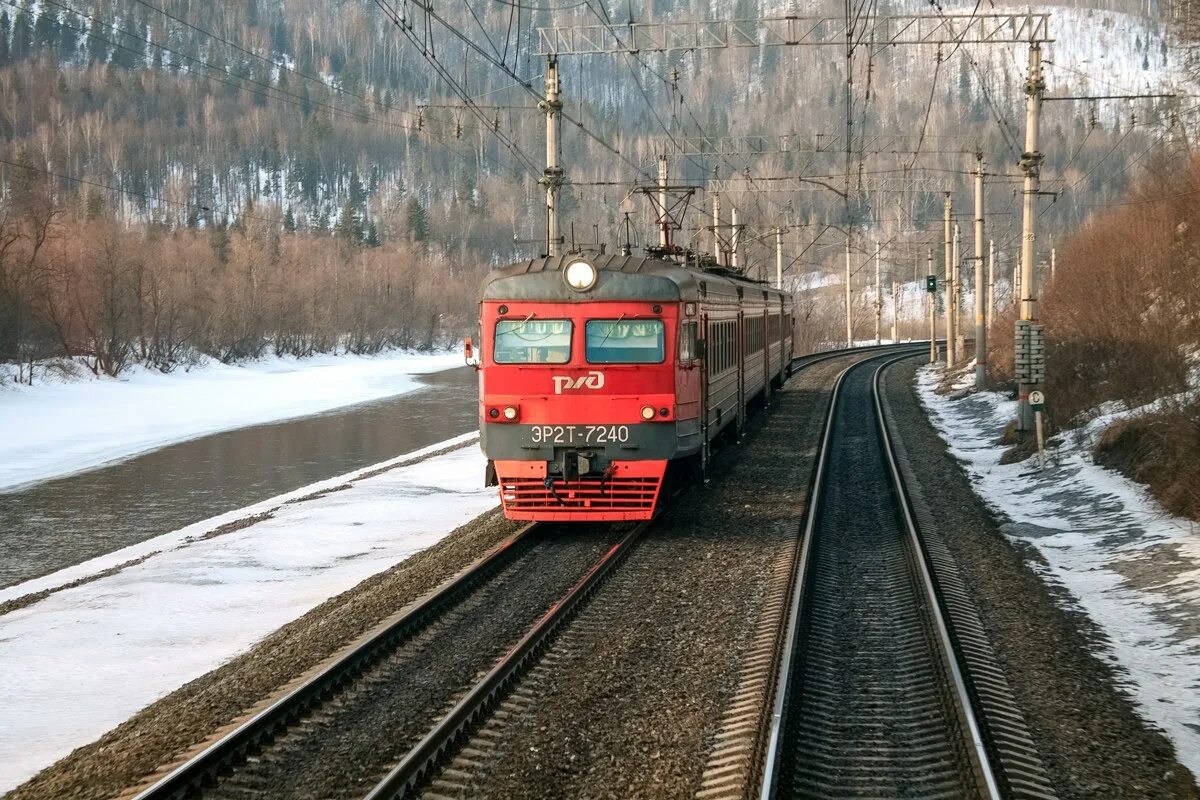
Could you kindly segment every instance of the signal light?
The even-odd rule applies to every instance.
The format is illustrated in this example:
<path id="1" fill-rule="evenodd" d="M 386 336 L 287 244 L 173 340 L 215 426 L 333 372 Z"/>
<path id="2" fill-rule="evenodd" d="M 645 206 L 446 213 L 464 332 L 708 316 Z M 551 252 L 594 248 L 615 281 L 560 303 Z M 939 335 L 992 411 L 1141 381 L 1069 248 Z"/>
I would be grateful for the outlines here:
<path id="1" fill-rule="evenodd" d="M 926 290 L 930 293 L 937 293 L 937 279 L 935 275 L 927 275 L 926 280 Z"/>

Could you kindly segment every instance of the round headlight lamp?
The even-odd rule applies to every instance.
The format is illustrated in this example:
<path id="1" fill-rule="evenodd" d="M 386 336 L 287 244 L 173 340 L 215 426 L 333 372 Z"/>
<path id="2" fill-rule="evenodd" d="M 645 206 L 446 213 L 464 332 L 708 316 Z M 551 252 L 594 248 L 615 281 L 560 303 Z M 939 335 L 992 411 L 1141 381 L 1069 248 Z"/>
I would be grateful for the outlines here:
<path id="1" fill-rule="evenodd" d="M 567 265 L 564 271 L 564 278 L 568 286 L 575 291 L 588 291 L 596 284 L 598 272 L 595 266 L 585 261 L 574 261 Z"/>
<path id="2" fill-rule="evenodd" d="M 518 411 L 516 407 L 510 406 L 504 408 L 503 414 L 506 419 L 511 421 L 516 419 L 518 415 Z"/>
<path id="3" fill-rule="evenodd" d="M 651 406 L 644 406 L 641 410 L 641 415 L 644 420 L 652 420 L 655 416 L 655 409 Z"/>

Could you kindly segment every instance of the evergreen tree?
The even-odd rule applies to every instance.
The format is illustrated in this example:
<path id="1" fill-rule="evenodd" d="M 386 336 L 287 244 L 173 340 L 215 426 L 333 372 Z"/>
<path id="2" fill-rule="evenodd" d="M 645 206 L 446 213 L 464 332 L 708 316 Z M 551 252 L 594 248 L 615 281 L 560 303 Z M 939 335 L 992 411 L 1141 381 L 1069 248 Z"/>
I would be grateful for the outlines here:
<path id="1" fill-rule="evenodd" d="M 7 11 L 0 11 L 0 67 L 8 65 L 11 59 L 9 49 L 9 33 L 11 29 L 11 22 L 9 17 Z"/>
<path id="2" fill-rule="evenodd" d="M 377 226 L 373 220 L 367 223 L 365 243 L 368 247 L 379 247 L 382 243 L 382 242 L 379 236 Z"/>
<path id="3" fill-rule="evenodd" d="M 97 21 L 91 21 L 89 25 L 88 31 L 97 35 L 87 37 L 88 54 L 89 64 L 108 64 L 109 46 L 105 36 L 105 27 Z"/>
<path id="4" fill-rule="evenodd" d="M 416 241 L 424 241 L 428 235 L 428 224 L 427 213 L 418 199 L 414 196 L 408 201 L 406 213 L 410 237 Z"/>
<path id="5" fill-rule="evenodd" d="M 45 7 L 38 16 L 33 33 L 33 41 L 35 49 L 39 52 L 52 51 L 55 46 L 59 29 L 57 11 L 52 7 Z"/>
<path id="6" fill-rule="evenodd" d="M 12 60 L 19 61 L 31 56 L 33 37 L 33 22 L 29 9 L 23 8 L 17 12 L 13 26 L 13 31 L 10 49 Z"/>
<path id="7" fill-rule="evenodd" d="M 296 222 L 292 207 L 290 205 L 286 210 L 284 215 L 283 224 L 285 231 L 291 233 L 296 231 Z"/>
<path id="8" fill-rule="evenodd" d="M 58 40 L 57 45 L 60 61 L 66 63 L 75 61 L 79 56 L 79 50 L 78 31 L 84 28 L 82 22 L 77 15 L 67 12 L 62 16 L 62 24 L 58 29 Z"/>
<path id="9" fill-rule="evenodd" d="M 348 201 L 342 207 L 334 232 L 337 237 L 348 244 L 356 247 L 361 246 L 364 240 L 364 229 L 361 215 L 352 202 Z"/>

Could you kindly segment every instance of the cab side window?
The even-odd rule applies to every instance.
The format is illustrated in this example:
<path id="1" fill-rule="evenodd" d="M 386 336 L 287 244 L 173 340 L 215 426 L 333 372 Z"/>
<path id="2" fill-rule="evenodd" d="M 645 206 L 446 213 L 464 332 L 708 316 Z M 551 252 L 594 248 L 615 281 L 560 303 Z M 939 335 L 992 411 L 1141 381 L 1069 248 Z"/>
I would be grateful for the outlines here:
<path id="1" fill-rule="evenodd" d="M 679 331 L 680 337 L 678 350 L 680 363 L 689 363 L 697 357 L 697 323 L 694 321 L 683 321 L 679 327 Z"/>

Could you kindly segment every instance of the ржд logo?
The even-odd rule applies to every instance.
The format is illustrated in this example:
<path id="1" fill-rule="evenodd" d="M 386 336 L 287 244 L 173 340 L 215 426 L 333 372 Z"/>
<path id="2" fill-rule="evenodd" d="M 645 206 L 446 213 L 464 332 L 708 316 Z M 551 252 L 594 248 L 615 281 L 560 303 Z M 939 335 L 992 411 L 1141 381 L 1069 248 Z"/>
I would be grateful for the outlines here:
<path id="1" fill-rule="evenodd" d="M 604 374 L 599 371 L 591 371 L 586 375 L 577 377 L 558 375 L 552 376 L 555 395 L 562 394 L 564 389 L 591 389 L 596 390 L 604 387 Z"/>

